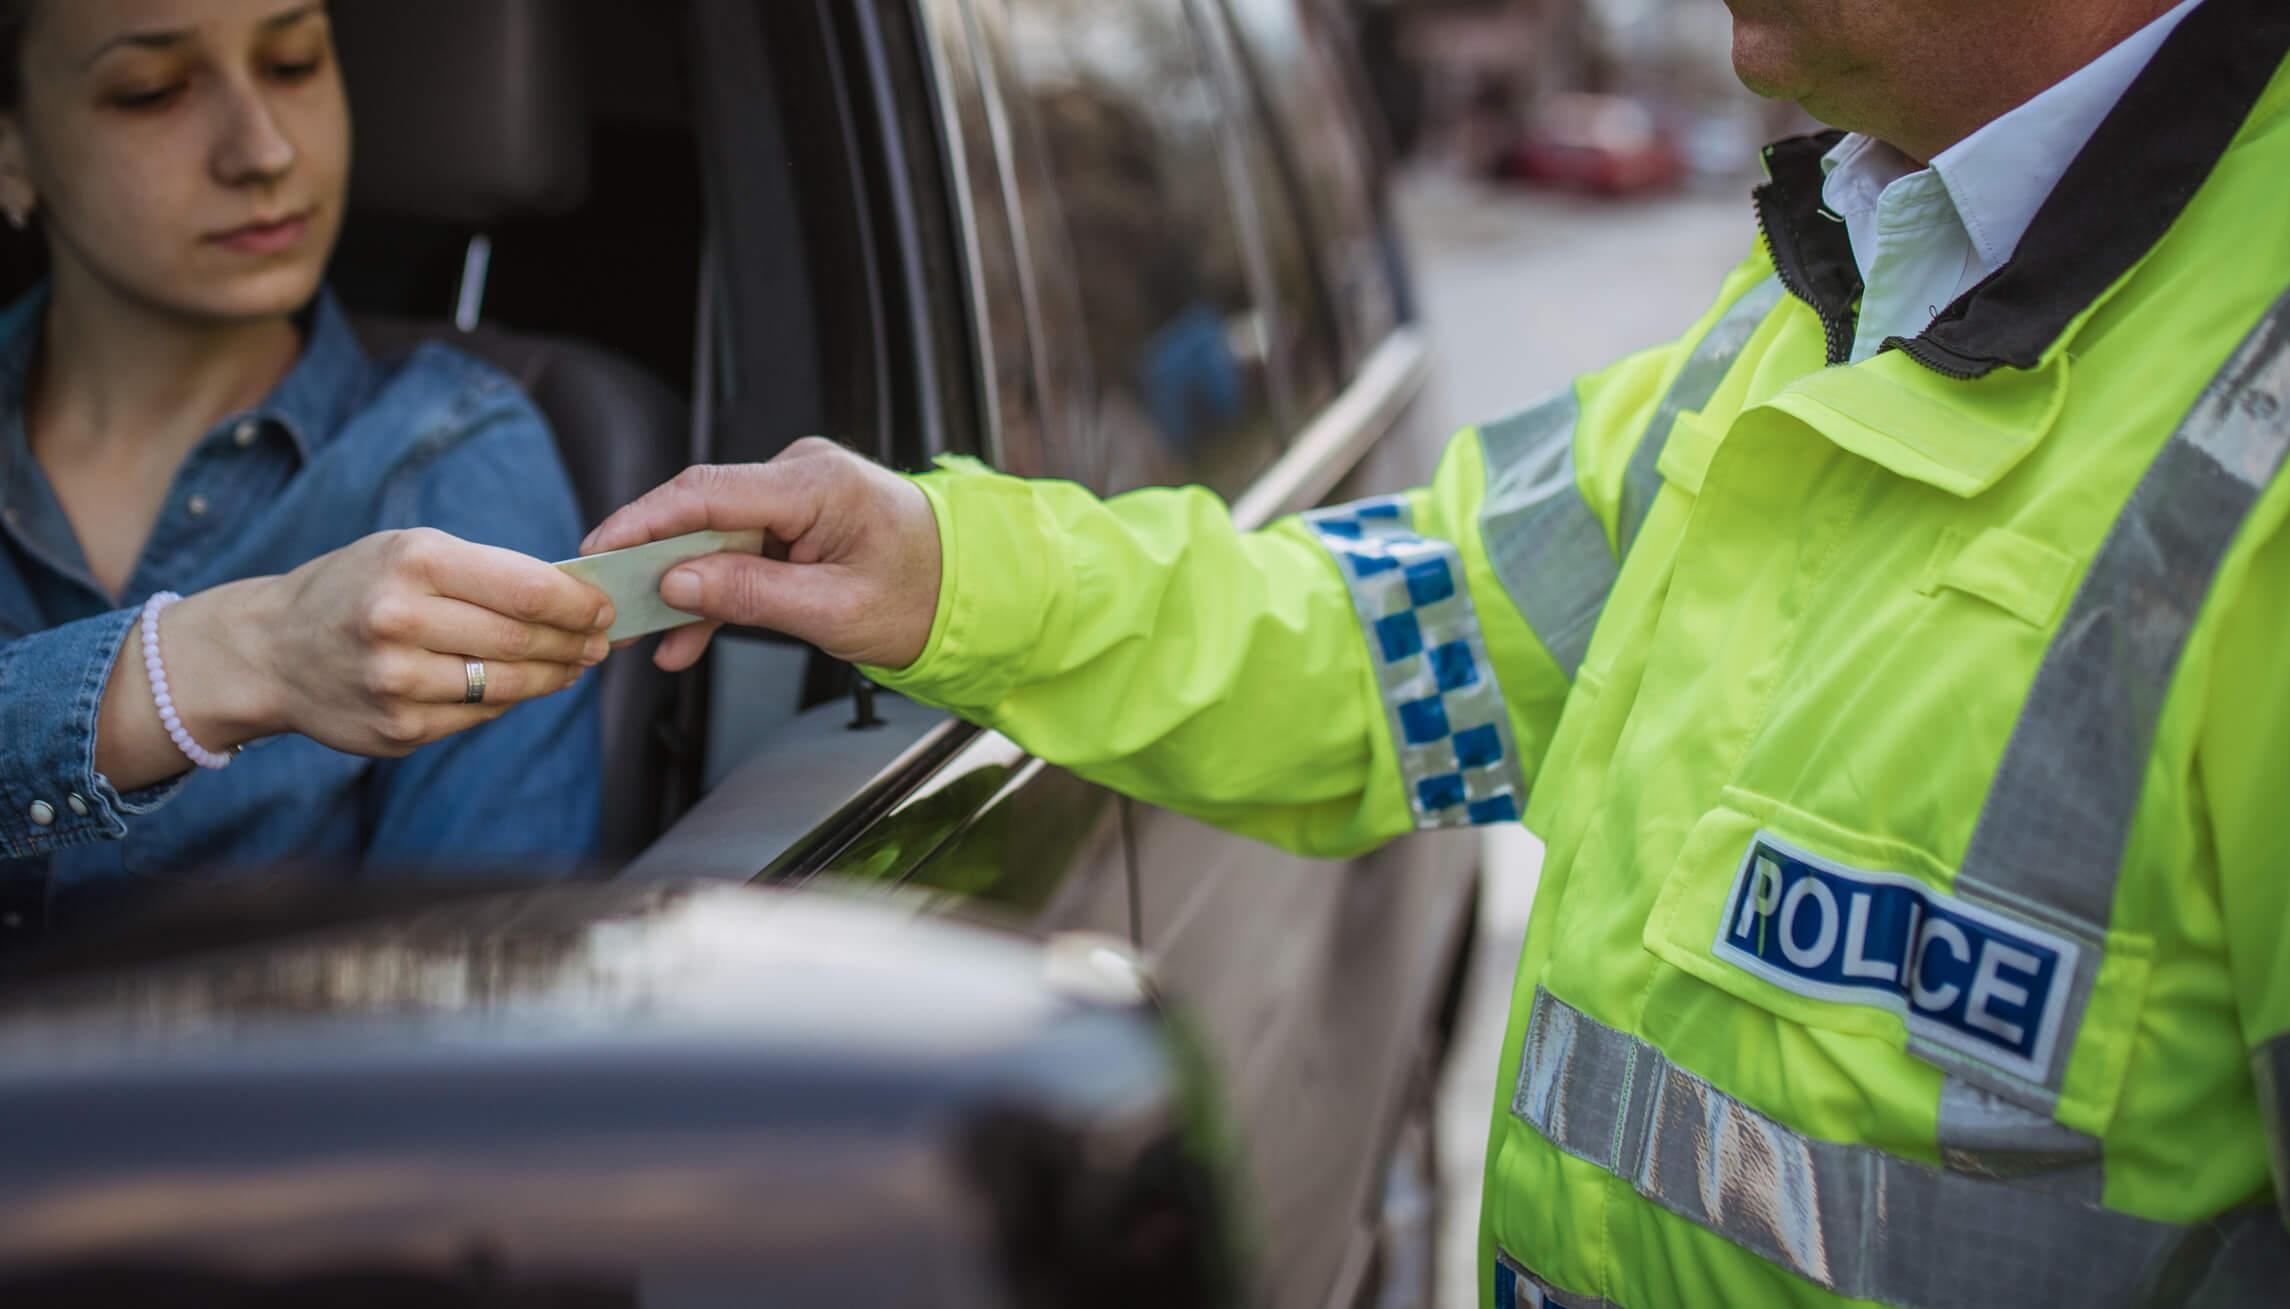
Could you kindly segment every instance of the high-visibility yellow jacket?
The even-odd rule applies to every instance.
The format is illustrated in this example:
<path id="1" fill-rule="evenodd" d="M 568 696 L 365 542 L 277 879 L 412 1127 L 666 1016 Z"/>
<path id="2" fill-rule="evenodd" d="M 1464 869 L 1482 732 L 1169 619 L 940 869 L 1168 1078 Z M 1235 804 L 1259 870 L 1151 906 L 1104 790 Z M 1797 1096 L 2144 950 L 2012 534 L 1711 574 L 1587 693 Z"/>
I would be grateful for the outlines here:
<path id="1" fill-rule="evenodd" d="M 885 681 L 975 718 L 1090 779 L 1294 850 L 1340 856 L 1420 828 L 1524 819 L 1549 849 L 1510 1014 L 1485 1180 L 1482 1295 L 1498 1306 L 2290 1304 L 2290 1245 L 2276 1200 L 2290 1093 L 2290 531 L 2290 72 L 2290 12 L 2270 0 L 2212 0 L 2189 17 L 2061 184 L 2009 266 L 1908 343 L 1843 366 L 1859 284 L 1840 226 L 1816 215 L 1824 137 L 1774 146 L 1758 207 L 1768 237 L 1679 344 L 1627 359 L 1533 410 L 1457 437 L 1430 487 L 1238 534 L 1208 493 L 1157 489 L 1107 501 L 959 466 L 921 479 L 940 517 L 947 573 L 927 653 Z"/>

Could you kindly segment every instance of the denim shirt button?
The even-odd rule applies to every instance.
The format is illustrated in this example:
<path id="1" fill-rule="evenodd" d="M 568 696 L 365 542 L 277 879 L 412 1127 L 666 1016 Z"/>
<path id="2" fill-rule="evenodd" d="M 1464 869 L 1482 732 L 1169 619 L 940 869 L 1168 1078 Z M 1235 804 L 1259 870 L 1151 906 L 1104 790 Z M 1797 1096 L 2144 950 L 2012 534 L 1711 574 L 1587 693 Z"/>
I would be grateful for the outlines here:
<path id="1" fill-rule="evenodd" d="M 29 806 L 28 817 L 34 825 L 44 828 L 53 826 L 57 817 L 55 809 L 45 801 L 35 801 Z"/>
<path id="2" fill-rule="evenodd" d="M 88 816 L 90 812 L 89 802 L 77 792 L 67 796 L 67 806 L 75 816 L 84 818 Z"/>
<path id="3" fill-rule="evenodd" d="M 187 511 L 192 518 L 197 519 L 204 518 L 212 508 L 207 496 L 195 494 L 189 498 L 186 504 Z"/>
<path id="4" fill-rule="evenodd" d="M 259 423 L 253 419 L 246 419 L 237 424 L 232 435 L 232 441 L 237 448 L 243 450 L 251 448 L 259 438 L 261 429 Z"/>

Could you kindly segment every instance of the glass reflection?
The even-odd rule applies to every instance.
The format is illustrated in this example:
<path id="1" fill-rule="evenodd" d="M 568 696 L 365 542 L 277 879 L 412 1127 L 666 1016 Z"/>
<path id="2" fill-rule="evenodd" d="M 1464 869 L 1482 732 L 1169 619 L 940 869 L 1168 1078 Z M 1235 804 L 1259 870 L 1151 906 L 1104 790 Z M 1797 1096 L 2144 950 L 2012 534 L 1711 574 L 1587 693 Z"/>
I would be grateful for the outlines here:
<path id="1" fill-rule="evenodd" d="M 1375 165 L 1361 144 L 1370 138 L 1358 107 L 1356 65 L 1348 34 L 1326 5 L 1310 0 L 1212 0 L 1228 6 L 1291 153 L 1311 228 L 1329 268 L 1330 290 L 1343 331 L 1347 358 L 1356 364 L 1399 324 L 1399 306 L 1392 275 L 1393 257 L 1377 211 Z"/>
<path id="2" fill-rule="evenodd" d="M 1016 83 L 1002 92 L 1046 158 L 1058 229 L 1030 232 L 1036 244 L 1062 235 L 1078 290 L 1083 340 L 1095 400 L 1090 425 L 1099 482 L 1108 490 L 1155 482 L 1199 481 L 1235 493 L 1279 455 L 1283 437 L 1268 397 L 1266 317 L 1252 283 L 1221 120 L 1226 108 L 1183 0 L 1006 0 L 1008 52 Z"/>

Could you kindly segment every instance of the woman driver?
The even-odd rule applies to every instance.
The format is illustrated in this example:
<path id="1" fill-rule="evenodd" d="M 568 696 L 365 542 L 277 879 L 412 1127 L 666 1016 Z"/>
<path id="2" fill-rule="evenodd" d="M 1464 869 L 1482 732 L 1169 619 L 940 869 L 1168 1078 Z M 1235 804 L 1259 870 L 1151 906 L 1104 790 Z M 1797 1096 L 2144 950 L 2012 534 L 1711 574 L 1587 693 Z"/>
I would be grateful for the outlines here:
<path id="1" fill-rule="evenodd" d="M 0 0 L 0 215 L 45 245 L 49 282 L 0 316 L 0 883 L 47 876 L 53 894 L 127 875 L 287 859 L 348 864 L 485 864 L 521 872 L 576 863 L 596 837 L 600 743 L 594 695 L 580 675 L 606 655 L 607 601 L 539 561 L 575 553 L 576 505 L 544 421 L 509 381 L 470 359 L 434 346 L 389 369 L 366 358 L 320 280 L 343 218 L 351 127 L 323 4 L 304 0 Z"/>

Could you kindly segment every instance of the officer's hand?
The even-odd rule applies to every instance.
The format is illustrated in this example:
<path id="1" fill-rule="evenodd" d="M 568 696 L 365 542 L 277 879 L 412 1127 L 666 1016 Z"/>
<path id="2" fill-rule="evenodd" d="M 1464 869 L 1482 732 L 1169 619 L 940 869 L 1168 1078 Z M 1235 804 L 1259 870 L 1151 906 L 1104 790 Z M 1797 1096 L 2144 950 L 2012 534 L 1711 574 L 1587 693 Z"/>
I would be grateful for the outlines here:
<path id="1" fill-rule="evenodd" d="M 722 624 L 763 627 L 787 633 L 847 662 L 902 669 L 921 655 L 935 617 L 941 566 L 937 524 L 928 499 L 908 481 L 828 441 L 811 437 L 764 465 L 696 466 L 611 516 L 582 544 L 583 555 L 625 548 L 697 531 L 762 529 L 767 535 L 765 557 L 716 555 L 679 566 L 665 577 L 660 594 L 667 604 L 712 620 L 670 633 L 654 658 L 670 672 L 694 665 Z"/>

